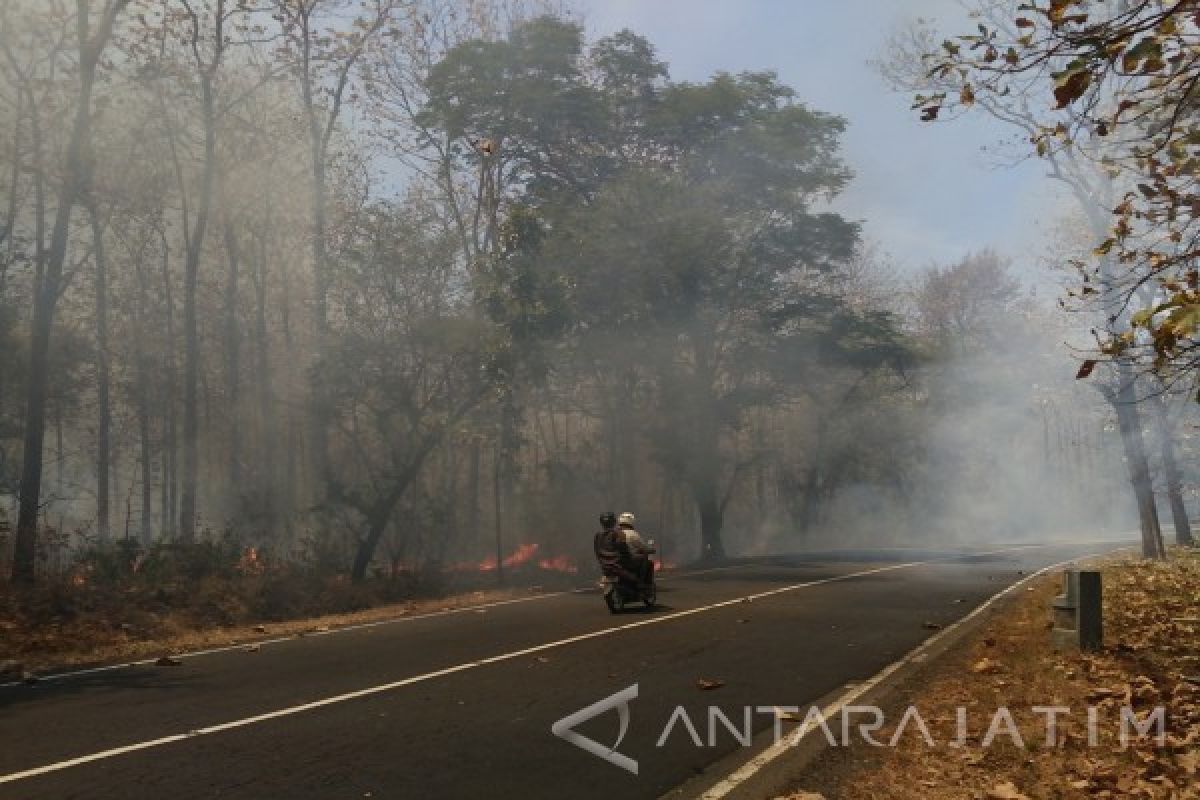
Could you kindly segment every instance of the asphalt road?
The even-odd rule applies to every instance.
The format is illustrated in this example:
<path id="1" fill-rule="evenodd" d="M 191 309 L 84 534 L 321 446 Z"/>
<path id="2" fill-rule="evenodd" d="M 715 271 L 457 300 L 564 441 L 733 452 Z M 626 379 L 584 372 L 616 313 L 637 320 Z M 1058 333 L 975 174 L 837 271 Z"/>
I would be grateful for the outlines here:
<path id="1" fill-rule="evenodd" d="M 824 552 L 760 559 L 717 570 L 667 576 L 660 586 L 660 609 L 611 616 L 594 590 L 584 590 L 267 644 L 252 652 L 237 650 L 187 657 L 179 667 L 122 667 L 0 689 L 0 798 L 173 798 L 485 798 L 489 800 L 656 798 L 742 747 L 718 719 L 710 747 L 708 706 L 716 705 L 740 728 L 745 706 L 807 706 L 848 683 L 868 678 L 932 634 L 925 622 L 948 625 L 1006 586 L 1043 566 L 1119 546 L 1093 542 L 1039 547 Z M 639 690 L 619 752 L 639 762 L 637 776 L 550 734 L 554 721 L 636 683 Z M 611 746 L 618 736 L 618 716 L 612 711 L 578 727 L 582 733 Z M 677 706 L 683 706 L 704 744 L 698 748 L 679 721 L 664 742 L 659 739 Z M 751 713 L 756 732 L 772 726 L 769 714 Z M 724 683 L 710 692 L 697 689 L 698 678 Z"/>

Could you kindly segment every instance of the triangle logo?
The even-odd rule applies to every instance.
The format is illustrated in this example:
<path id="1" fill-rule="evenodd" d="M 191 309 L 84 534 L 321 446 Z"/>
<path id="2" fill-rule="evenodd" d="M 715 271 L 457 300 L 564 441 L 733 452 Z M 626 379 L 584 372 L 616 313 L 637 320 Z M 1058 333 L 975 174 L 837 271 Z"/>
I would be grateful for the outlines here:
<path id="1" fill-rule="evenodd" d="M 556 721 L 550 729 L 553 734 L 614 765 L 634 774 L 638 774 L 638 762 L 616 751 L 628 731 L 630 716 L 629 702 L 638 697 L 638 684 L 635 684 L 612 695 Z M 611 709 L 616 709 L 619 715 L 620 729 L 616 742 L 609 747 L 577 732 L 574 728 Z"/>

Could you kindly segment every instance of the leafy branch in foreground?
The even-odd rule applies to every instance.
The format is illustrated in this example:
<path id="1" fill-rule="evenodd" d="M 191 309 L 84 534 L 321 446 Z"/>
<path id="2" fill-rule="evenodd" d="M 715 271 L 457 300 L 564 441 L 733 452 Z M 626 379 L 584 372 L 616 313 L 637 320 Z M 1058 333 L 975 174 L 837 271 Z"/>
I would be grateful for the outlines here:
<path id="1" fill-rule="evenodd" d="M 1102 0 L 1052 0 L 1048 3 L 1000 4 L 976 32 L 944 41 L 939 51 L 925 55 L 930 76 L 958 81 L 958 91 L 916 96 L 914 106 L 924 120 L 933 121 L 946 109 L 970 106 L 983 96 L 1045 95 L 1030 142 L 1034 154 L 1048 159 L 1063 153 L 1092 160 L 1120 188 L 1107 236 L 1095 246 L 1090 260 L 1073 262 L 1081 278 L 1070 297 L 1103 310 L 1108 324 L 1098 343 L 1099 356 L 1138 358 L 1170 378 L 1190 377 L 1200 365 L 1200 278 L 1195 265 L 1200 252 L 1200 118 L 1197 114 L 1197 85 L 1200 81 L 1200 4 L 1197 0 L 1121 2 Z"/>

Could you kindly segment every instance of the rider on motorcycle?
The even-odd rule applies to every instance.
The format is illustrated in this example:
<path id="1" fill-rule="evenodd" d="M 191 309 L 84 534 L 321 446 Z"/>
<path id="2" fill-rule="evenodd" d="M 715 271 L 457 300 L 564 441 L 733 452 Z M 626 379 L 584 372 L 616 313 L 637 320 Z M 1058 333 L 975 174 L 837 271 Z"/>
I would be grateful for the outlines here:
<path id="1" fill-rule="evenodd" d="M 599 520 L 603 529 L 594 536 L 594 549 L 597 560 L 605 573 L 615 575 L 634 584 L 639 583 L 640 572 L 633 554 L 626 540 L 624 531 L 618 527 L 617 517 L 612 511 L 601 513 Z"/>

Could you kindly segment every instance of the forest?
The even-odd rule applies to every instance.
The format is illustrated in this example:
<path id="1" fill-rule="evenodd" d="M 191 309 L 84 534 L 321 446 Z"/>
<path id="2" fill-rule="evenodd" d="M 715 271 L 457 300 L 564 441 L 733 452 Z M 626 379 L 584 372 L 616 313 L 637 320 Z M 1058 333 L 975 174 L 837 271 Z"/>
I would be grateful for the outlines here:
<path id="1" fill-rule="evenodd" d="M 295 572 L 355 582 L 435 583 L 456 572 L 587 572 L 597 512 L 634 510 L 669 564 L 806 547 L 1039 538 L 1135 527 L 1161 549 L 1157 505 L 1188 541 L 1191 456 L 1185 431 L 1194 403 L 1173 384 L 1139 391 L 1133 361 L 1085 362 L 1091 380 L 1075 380 L 1097 311 L 1056 304 L 1063 272 L 1003 257 L 983 243 L 957 260 L 904 271 L 836 199 L 855 176 L 840 147 L 848 120 L 812 107 L 770 70 L 715 74 L 703 82 L 675 80 L 652 42 L 632 30 L 592 39 L 568 7 L 507 0 L 5 0 L 0 12 L 0 566 L 13 586 L 220 572 Z M 879 69 L 903 91 L 926 91 L 921 51 L 938 48 L 917 27 L 898 39 Z M 1096 243 L 1066 232 L 1063 252 L 1087 251 Z"/>

